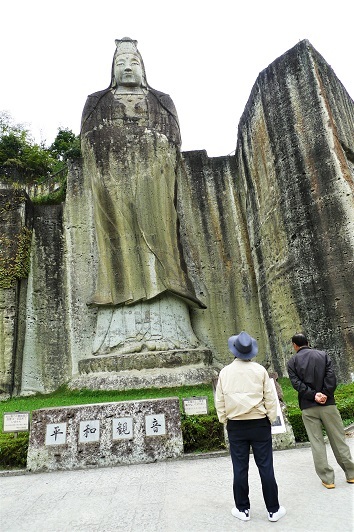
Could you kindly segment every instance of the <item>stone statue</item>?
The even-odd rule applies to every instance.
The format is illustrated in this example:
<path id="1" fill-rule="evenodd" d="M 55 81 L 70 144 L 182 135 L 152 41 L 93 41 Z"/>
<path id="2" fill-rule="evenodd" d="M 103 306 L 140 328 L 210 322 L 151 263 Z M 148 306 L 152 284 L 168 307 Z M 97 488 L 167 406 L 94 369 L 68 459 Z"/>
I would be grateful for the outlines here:
<path id="1" fill-rule="evenodd" d="M 81 136 L 84 170 L 91 183 L 94 205 L 94 216 L 98 253 L 98 269 L 96 287 L 89 304 L 98 307 L 97 326 L 93 349 L 94 354 L 125 353 L 147 350 L 160 350 L 195 347 L 199 344 L 190 325 L 189 307 L 206 308 L 197 298 L 188 275 L 179 236 L 179 226 L 176 208 L 176 190 L 178 175 L 182 168 L 180 128 L 174 104 L 168 95 L 153 89 L 148 85 L 143 62 L 135 41 L 129 38 L 116 40 L 116 50 L 113 58 L 111 83 L 108 88 L 90 95 L 83 110 Z"/>

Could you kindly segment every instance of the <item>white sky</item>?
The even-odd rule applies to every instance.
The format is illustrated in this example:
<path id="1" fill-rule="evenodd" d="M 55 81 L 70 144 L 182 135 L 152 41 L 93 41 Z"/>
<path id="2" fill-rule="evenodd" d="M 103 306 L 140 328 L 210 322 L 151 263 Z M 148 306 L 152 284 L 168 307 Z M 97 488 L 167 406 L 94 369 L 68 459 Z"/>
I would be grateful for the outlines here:
<path id="1" fill-rule="evenodd" d="M 352 0 L 298 0 L 294 1 L 278 0 L 119 0 L 14 0 L 1 3 L 0 51 L 2 80 L 0 84 L 0 110 L 9 112 L 15 121 L 26 124 L 37 141 L 52 144 L 59 127 L 68 127 L 78 135 L 82 110 L 88 94 L 106 88 L 110 82 L 110 73 L 116 38 L 127 36 L 136 39 L 145 65 L 148 82 L 155 89 L 170 94 L 176 106 L 181 126 L 183 151 L 205 149 L 209 156 L 227 155 L 235 150 L 238 123 L 258 74 L 272 62 L 303 39 L 308 39 L 330 65 L 349 93 L 354 96 L 354 80 L 353 55 L 354 49 Z"/>

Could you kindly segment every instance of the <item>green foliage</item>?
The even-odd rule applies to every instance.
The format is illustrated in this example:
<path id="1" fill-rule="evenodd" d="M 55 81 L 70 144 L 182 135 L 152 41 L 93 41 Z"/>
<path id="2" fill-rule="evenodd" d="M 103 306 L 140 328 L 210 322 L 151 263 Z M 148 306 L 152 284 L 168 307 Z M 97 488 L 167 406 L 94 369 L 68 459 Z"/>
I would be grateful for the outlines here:
<path id="1" fill-rule="evenodd" d="M 0 166 L 5 165 L 10 161 L 17 162 L 20 164 L 20 158 L 22 154 L 23 146 L 23 141 L 22 134 L 19 138 L 13 131 L 7 134 L 0 137 Z"/>
<path id="2" fill-rule="evenodd" d="M 303 423 L 302 418 L 301 410 L 298 408 L 288 408 L 287 412 L 289 423 L 291 424 L 296 442 L 304 442 L 308 441 L 307 433 Z"/>
<path id="3" fill-rule="evenodd" d="M 226 448 L 225 442 L 223 425 L 219 421 L 216 415 L 198 415 L 188 416 L 182 413 L 182 420 L 181 418 L 184 449 L 184 453 L 218 451 Z"/>
<path id="4" fill-rule="evenodd" d="M 2 418 L 4 412 L 29 411 L 44 408 L 85 404 L 171 397 L 178 397 L 180 402 L 182 430 L 185 453 L 218 451 L 225 449 L 223 425 L 219 423 L 215 410 L 212 385 L 199 385 L 170 388 L 117 391 L 94 391 L 85 389 L 72 391 L 63 386 L 51 394 L 38 394 L 27 397 L 16 397 L 0 402 L 0 414 Z M 20 433 L 17 439 L 11 434 L 0 434 L 0 468 L 25 467 L 28 441 L 28 433 Z M 307 441 L 307 435 L 302 421 L 301 412 L 297 405 L 297 392 L 292 388 L 289 379 L 283 378 L 278 380 L 282 387 L 285 401 L 288 411 L 288 419 L 292 426 L 296 441 L 301 442 Z M 336 392 L 336 401 L 344 423 L 346 425 L 354 421 L 354 383 L 339 385 Z M 188 416 L 183 413 L 183 398 L 194 396 L 208 396 L 209 415 Z"/>
<path id="5" fill-rule="evenodd" d="M 65 201 L 66 194 L 67 180 L 67 166 L 59 172 L 52 177 L 52 179 L 55 179 L 56 183 L 61 183 L 58 189 L 46 195 L 40 196 L 39 195 L 32 198 L 32 203 L 39 205 L 57 205 Z"/>
<path id="6" fill-rule="evenodd" d="M 21 410 L 31 411 L 36 409 L 60 406 L 69 406 L 73 405 L 123 401 L 171 397 L 179 397 L 182 411 L 182 398 L 197 396 L 207 396 L 209 412 L 215 414 L 212 385 L 206 385 L 185 386 L 168 388 L 158 388 L 116 391 L 117 390 L 91 390 L 87 389 L 75 390 L 70 390 L 64 384 L 54 392 L 49 394 L 36 394 L 31 396 L 21 397 L 14 397 L 0 402 L 0 416 L 3 412 Z"/>
<path id="7" fill-rule="evenodd" d="M 4 235 L 1 236 L 0 243 L 0 288 L 9 288 L 14 287 L 18 279 L 29 277 L 28 276 L 30 265 L 30 248 L 32 235 L 32 231 L 25 227 L 23 227 L 17 235 L 10 238 Z M 3 197 L 0 197 L 1 204 L 0 211 L 0 222 L 6 215 L 8 211 L 15 210 L 25 199 L 22 191 L 15 190 L 9 199 L 5 202 Z"/>
<path id="8" fill-rule="evenodd" d="M 67 161 L 75 158 L 80 157 L 81 153 L 79 136 L 76 136 L 72 131 L 67 128 L 62 129 L 59 127 L 57 136 L 52 144 L 49 149 L 50 153 L 59 161 Z"/>
<path id="9" fill-rule="evenodd" d="M 30 183 L 49 176 L 55 166 L 56 161 L 47 149 L 37 144 L 32 140 L 27 131 L 24 130 L 19 132 L 14 130 L 0 136 L 0 157 L 1 177 L 11 181 L 18 181 L 26 183 Z"/>
<path id="10" fill-rule="evenodd" d="M 14 434 L 10 433 L 2 434 L 0 432 L 0 469 L 17 468 L 25 468 L 26 464 L 28 445 L 28 439 L 29 441 L 28 433 L 19 433 L 17 438 Z"/>
<path id="11" fill-rule="evenodd" d="M 42 144 L 40 145 L 34 142 L 28 130 L 22 125 L 18 124 L 14 124 L 10 116 L 4 112 L 0 112 L 0 177 L 11 182 L 19 182 L 27 184 L 40 183 L 49 178 L 49 176 L 67 169 L 67 161 L 80 156 L 80 139 L 71 130 L 59 128 L 57 136 L 52 145 L 48 148 Z"/>
<path id="12" fill-rule="evenodd" d="M 296 442 L 303 442 L 308 441 L 306 430 L 303 423 L 301 411 L 298 405 L 298 396 L 296 391 L 292 387 L 289 379 L 283 378 L 278 381 L 281 384 L 284 396 L 284 401 L 287 406 L 287 413 L 289 422 L 292 426 Z M 345 426 L 353 422 L 354 418 L 354 383 L 350 383 L 348 384 L 339 384 L 336 390 L 335 395 L 336 404 Z"/>

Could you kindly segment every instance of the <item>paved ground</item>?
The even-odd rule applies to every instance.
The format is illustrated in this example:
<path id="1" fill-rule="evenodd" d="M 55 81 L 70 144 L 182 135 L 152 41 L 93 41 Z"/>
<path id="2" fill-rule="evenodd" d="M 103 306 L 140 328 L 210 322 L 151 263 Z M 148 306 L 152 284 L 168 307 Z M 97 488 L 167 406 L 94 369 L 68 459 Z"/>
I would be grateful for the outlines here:
<path id="1" fill-rule="evenodd" d="M 120 466 L 111 468 L 45 473 L 7 475 L 3 472 L 0 479 L 0 532 L 70 532 L 74 531 L 107 532 L 116 531 L 137 532 L 225 532 L 239 530 L 263 532 L 268 530 L 317 532 L 322 531 L 354 532 L 354 486 L 346 482 L 343 472 L 336 463 L 329 447 L 328 453 L 330 462 L 336 473 L 336 489 L 328 490 L 322 486 L 314 470 L 310 447 L 274 452 L 275 471 L 279 487 L 280 503 L 287 508 L 287 515 L 275 524 L 268 521 L 262 497 L 258 474 L 252 456 L 250 462 L 251 521 L 242 523 L 231 515 L 232 500 L 232 471 L 230 458 L 226 455 L 210 455 L 206 457 L 140 465 Z M 354 438 L 350 434 L 347 439 L 354 457 Z"/>

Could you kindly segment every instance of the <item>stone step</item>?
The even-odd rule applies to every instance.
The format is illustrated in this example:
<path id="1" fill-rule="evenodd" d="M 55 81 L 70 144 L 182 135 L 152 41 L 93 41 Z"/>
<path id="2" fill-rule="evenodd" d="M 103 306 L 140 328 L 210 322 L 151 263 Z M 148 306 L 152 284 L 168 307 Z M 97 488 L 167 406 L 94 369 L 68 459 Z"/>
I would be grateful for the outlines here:
<path id="1" fill-rule="evenodd" d="M 197 349 L 190 349 L 162 351 L 146 351 L 137 353 L 101 355 L 79 361 L 78 368 L 80 374 L 86 374 L 100 372 L 118 372 L 128 370 L 138 370 L 160 368 L 180 368 L 181 366 L 201 364 L 209 367 L 212 363 L 212 354 L 210 350 L 199 348 Z"/>
<path id="2" fill-rule="evenodd" d="M 154 368 L 138 370 L 136 369 L 124 370 L 117 372 L 96 372 L 74 376 L 68 384 L 70 389 L 113 390 L 121 390 L 151 388 L 177 387 L 182 386 L 205 384 L 211 383 L 218 376 L 218 369 L 214 366 L 201 363 L 169 368 Z"/>

